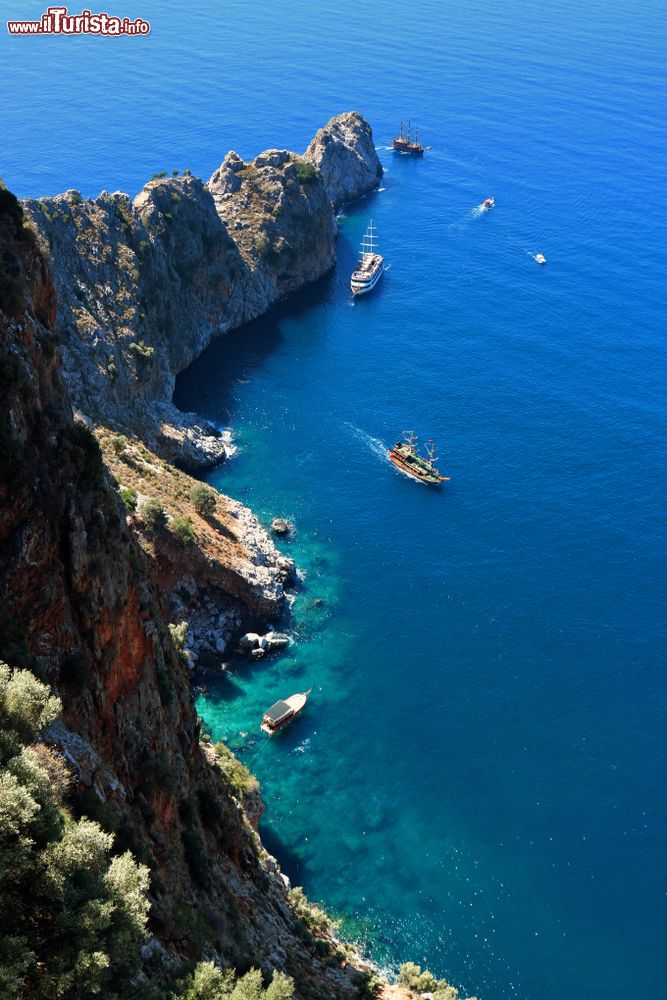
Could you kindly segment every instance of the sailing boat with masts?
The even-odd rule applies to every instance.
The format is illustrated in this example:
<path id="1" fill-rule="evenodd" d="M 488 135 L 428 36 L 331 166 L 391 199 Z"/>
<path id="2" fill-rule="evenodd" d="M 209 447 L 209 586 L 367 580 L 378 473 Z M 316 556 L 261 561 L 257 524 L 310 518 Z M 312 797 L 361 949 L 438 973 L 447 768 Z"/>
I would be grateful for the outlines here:
<path id="1" fill-rule="evenodd" d="M 371 220 L 361 244 L 360 261 L 351 276 L 350 285 L 352 292 L 355 296 L 365 294 L 371 291 L 379 280 L 384 270 L 384 257 L 377 252 L 377 245 L 376 228 Z"/>
<path id="2" fill-rule="evenodd" d="M 419 128 L 415 127 L 415 135 L 413 141 L 411 120 L 408 120 L 408 125 L 407 132 L 404 133 L 403 122 L 400 123 L 400 128 L 399 135 L 394 137 L 393 142 L 393 149 L 396 151 L 423 158 L 424 150 L 432 148 L 421 145 L 419 141 Z"/>
<path id="3" fill-rule="evenodd" d="M 439 485 L 445 481 L 449 481 L 450 477 L 445 477 L 440 474 L 435 464 L 438 459 L 435 453 L 435 445 L 432 439 L 425 444 L 426 458 L 419 454 L 417 448 L 417 438 L 413 431 L 404 431 L 403 436 L 403 441 L 399 441 L 388 452 L 389 459 L 398 469 L 417 481 L 432 485 Z"/>

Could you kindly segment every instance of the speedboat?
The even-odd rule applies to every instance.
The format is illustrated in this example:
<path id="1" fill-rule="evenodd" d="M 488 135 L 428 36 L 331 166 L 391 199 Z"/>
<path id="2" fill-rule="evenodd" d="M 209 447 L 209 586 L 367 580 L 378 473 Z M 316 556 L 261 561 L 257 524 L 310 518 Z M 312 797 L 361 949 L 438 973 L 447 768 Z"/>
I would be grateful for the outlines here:
<path id="1" fill-rule="evenodd" d="M 534 257 L 534 259 L 537 263 L 541 265 L 545 265 L 547 262 L 546 257 L 541 253 L 537 253 Z"/>
<path id="2" fill-rule="evenodd" d="M 486 211 L 495 207 L 495 200 L 493 196 L 491 196 L 484 200 L 482 204 L 482 208 Z"/>

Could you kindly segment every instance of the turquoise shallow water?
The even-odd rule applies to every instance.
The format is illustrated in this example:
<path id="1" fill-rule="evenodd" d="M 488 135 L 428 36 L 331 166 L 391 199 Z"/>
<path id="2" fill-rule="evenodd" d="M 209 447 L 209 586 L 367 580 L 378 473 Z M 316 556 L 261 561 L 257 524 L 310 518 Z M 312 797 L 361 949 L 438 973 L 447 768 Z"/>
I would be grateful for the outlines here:
<path id="1" fill-rule="evenodd" d="M 387 169 L 382 191 L 348 208 L 342 221 L 337 271 L 268 317 L 214 345 L 179 381 L 177 401 L 235 429 L 239 455 L 210 479 L 264 516 L 293 517 L 299 532 L 288 550 L 306 574 L 291 624 L 297 642 L 287 656 L 257 665 L 235 664 L 198 706 L 216 734 L 227 737 L 262 778 L 267 806 L 265 838 L 296 882 L 345 918 L 345 929 L 387 964 L 414 958 L 483 998 L 589 999 L 663 993 L 666 901 L 665 589 L 664 469 L 665 433 L 664 149 L 667 89 L 662 54 L 666 15 L 657 3 L 507 4 L 301 3 L 200 8 L 185 17 L 174 4 L 145 3 L 129 12 L 155 22 L 148 42 L 41 39 L 37 74 L 34 42 L 4 39 L 0 83 L 22 97 L 4 111 L 3 176 L 21 195 L 138 187 L 153 171 L 187 166 L 207 177 L 231 146 L 247 157 L 272 144 L 303 149 L 317 126 L 339 110 L 360 107 L 384 148 L 399 118 L 414 114 L 434 148 L 421 163 L 379 150 Z M 384 459 L 384 449 L 406 425 L 438 441 L 451 483 L 438 494 L 400 477 Z M 389 267 L 377 294 L 352 305 L 347 284 L 358 241 L 372 214 Z M 314 687 L 304 718 L 260 753 L 245 748 L 259 715 L 276 696 Z M 493 192 L 498 208 L 480 218 L 472 209 Z M 550 260 L 540 269 L 526 252 L 539 250 Z"/>

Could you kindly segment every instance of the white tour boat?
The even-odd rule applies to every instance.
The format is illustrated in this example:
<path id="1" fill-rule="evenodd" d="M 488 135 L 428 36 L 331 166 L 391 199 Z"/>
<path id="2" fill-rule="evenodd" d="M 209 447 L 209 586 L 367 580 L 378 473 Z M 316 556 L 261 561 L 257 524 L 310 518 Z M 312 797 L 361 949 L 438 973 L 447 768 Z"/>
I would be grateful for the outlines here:
<path id="1" fill-rule="evenodd" d="M 384 257 L 377 252 L 377 240 L 372 220 L 361 243 L 361 254 L 359 264 L 351 276 L 350 287 L 354 295 L 361 295 L 370 292 L 378 282 L 384 270 Z"/>

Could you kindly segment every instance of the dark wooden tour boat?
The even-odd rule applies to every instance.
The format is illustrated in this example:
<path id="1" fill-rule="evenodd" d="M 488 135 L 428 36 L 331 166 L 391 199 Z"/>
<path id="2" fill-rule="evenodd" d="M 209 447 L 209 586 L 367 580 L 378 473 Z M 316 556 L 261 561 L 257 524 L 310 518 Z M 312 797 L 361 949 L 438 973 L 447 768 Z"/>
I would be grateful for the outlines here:
<path id="1" fill-rule="evenodd" d="M 442 476 L 436 467 L 435 444 L 430 440 L 424 447 L 429 458 L 422 457 L 417 450 L 417 440 L 415 435 L 411 430 L 403 433 L 403 441 L 399 441 L 388 452 L 389 459 L 398 469 L 415 480 L 431 485 L 439 485 L 451 478 Z"/>
<path id="2" fill-rule="evenodd" d="M 408 125 L 407 132 L 404 133 L 403 122 L 400 123 L 400 131 L 398 136 L 394 137 L 393 142 L 393 150 L 415 156 L 422 157 L 425 151 L 431 148 L 430 146 L 426 147 L 420 144 L 419 139 L 419 131 L 418 126 L 415 130 L 415 135 L 413 140 L 411 121 L 408 119 Z"/>

